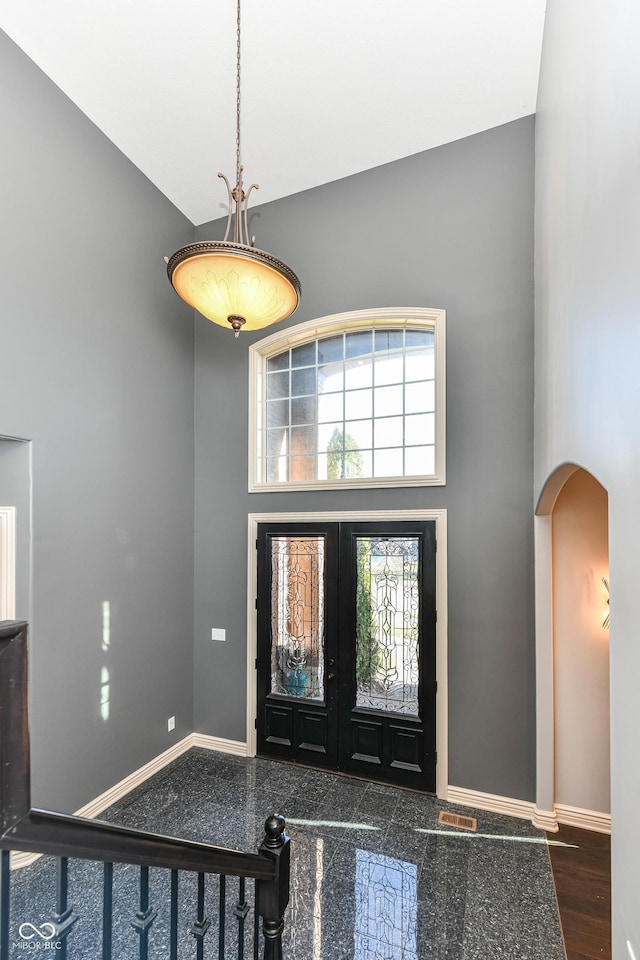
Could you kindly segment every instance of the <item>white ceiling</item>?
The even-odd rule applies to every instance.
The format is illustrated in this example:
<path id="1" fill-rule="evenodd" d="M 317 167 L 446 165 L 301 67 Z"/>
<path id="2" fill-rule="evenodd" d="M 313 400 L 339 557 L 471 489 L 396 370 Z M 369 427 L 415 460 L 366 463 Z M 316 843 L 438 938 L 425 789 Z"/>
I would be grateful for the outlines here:
<path id="1" fill-rule="evenodd" d="M 261 186 L 253 205 L 300 191 L 535 113 L 545 0 L 242 0 L 242 156 L 247 184 L 256 179 Z M 235 169 L 235 0 L 0 0 L 0 26 L 111 139 L 196 225 L 225 214 L 226 190 L 216 175 L 221 170 L 233 181 Z"/>

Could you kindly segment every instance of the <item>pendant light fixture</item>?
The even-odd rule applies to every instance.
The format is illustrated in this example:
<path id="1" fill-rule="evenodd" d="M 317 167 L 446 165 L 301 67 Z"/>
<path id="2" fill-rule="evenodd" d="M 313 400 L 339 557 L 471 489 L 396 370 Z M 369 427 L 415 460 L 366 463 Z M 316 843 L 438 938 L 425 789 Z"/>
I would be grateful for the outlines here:
<path id="1" fill-rule="evenodd" d="M 256 330 L 289 317 L 297 308 L 300 297 L 300 283 L 294 272 L 285 264 L 270 254 L 255 247 L 253 237 L 249 239 L 247 213 L 248 200 L 251 192 L 259 186 L 253 183 L 245 193 L 243 185 L 243 167 L 241 162 L 240 119 L 240 77 L 241 21 L 240 0 L 237 1 L 236 116 L 236 185 L 232 190 L 228 178 L 222 173 L 217 174 L 227 183 L 229 210 L 225 234 L 222 241 L 204 241 L 186 245 L 165 260 L 169 279 L 180 297 L 207 318 L 222 326 L 230 324 L 237 338 L 241 329 Z"/>

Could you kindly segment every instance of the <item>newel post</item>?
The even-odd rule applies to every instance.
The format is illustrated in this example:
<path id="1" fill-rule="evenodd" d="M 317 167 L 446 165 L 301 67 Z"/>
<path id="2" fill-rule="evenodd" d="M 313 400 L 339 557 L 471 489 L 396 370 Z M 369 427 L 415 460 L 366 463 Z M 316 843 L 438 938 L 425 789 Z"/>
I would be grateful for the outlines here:
<path id="1" fill-rule="evenodd" d="M 0 835 L 8 831 L 14 824 L 28 813 L 30 808 L 30 773 L 28 707 L 27 623 L 22 621 L 1 621 L 0 626 Z"/>
<path id="2" fill-rule="evenodd" d="M 284 913 L 289 900 L 290 856 L 290 841 L 284 832 L 286 823 L 282 816 L 274 814 L 265 821 L 265 836 L 259 848 L 260 854 L 274 861 L 276 877 L 272 880 L 259 880 L 257 892 L 258 911 L 263 920 L 263 930 L 265 941 L 264 960 L 283 960 L 282 943 L 282 935 L 284 927 Z"/>

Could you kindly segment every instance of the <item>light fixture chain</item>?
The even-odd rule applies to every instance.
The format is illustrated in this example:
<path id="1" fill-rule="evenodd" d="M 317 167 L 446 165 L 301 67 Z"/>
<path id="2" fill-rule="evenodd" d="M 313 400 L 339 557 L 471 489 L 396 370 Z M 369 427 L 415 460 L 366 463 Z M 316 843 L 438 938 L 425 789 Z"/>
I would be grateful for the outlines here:
<path id="1" fill-rule="evenodd" d="M 241 84 L 241 0 L 237 0 L 237 60 L 236 83 L 236 184 L 239 185 L 241 181 L 241 153 L 240 132 Z"/>
<path id="2" fill-rule="evenodd" d="M 225 234 L 223 241 L 205 241 L 188 244 L 166 259 L 169 280 L 180 297 L 204 316 L 223 326 L 231 325 L 236 337 L 243 325 L 254 330 L 289 317 L 297 307 L 300 296 L 299 280 L 290 268 L 266 252 L 255 248 L 253 237 L 248 245 L 247 207 L 249 195 L 259 185 L 251 184 L 245 194 L 242 184 L 241 137 L 241 0 L 237 0 L 236 127 L 236 186 L 232 189 L 228 179 L 222 172 L 217 175 L 224 180 L 228 192 L 229 208 Z M 228 239 L 233 226 L 233 240 Z"/>

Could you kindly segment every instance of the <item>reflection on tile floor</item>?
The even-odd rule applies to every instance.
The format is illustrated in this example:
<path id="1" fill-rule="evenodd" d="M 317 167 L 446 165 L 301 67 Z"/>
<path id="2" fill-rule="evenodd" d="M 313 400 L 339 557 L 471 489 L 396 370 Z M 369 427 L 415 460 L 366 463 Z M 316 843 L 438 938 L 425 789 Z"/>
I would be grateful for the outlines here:
<path id="1" fill-rule="evenodd" d="M 438 825 L 438 813 L 450 807 L 435 798 L 376 784 L 264 760 L 250 760 L 193 749 L 103 814 L 103 820 L 254 852 L 267 815 L 276 810 L 285 816 L 292 845 L 291 897 L 286 919 L 285 960 L 532 960 L 565 960 L 545 835 L 525 821 L 463 808 L 457 811 L 478 817 L 476 834 Z M 80 917 L 69 940 L 69 960 L 97 960 L 100 954 L 101 866 L 75 861 L 70 864 L 70 897 Z M 25 955 L 15 931 L 25 919 L 39 924 L 51 918 L 54 897 L 53 862 L 46 858 L 12 875 L 12 958 Z M 115 865 L 115 898 L 119 919 L 114 928 L 114 959 L 137 958 L 137 936 L 129 924 L 136 902 L 137 868 Z M 152 870 L 151 904 L 160 909 L 150 937 L 150 958 L 168 956 L 168 875 Z M 186 935 L 195 917 L 195 885 L 187 875 L 180 885 L 181 960 L 196 956 L 194 937 Z M 213 916 L 204 956 L 217 956 L 218 936 L 214 890 L 206 911 Z M 235 950 L 238 922 L 228 923 L 228 945 Z M 231 915 L 237 893 L 230 888 L 227 898 Z M 247 920 L 247 956 L 252 919 Z"/>

